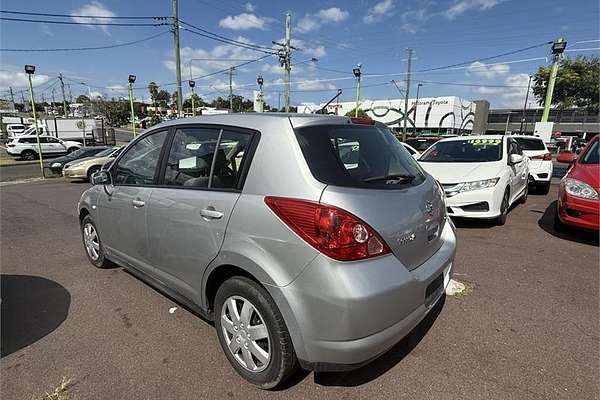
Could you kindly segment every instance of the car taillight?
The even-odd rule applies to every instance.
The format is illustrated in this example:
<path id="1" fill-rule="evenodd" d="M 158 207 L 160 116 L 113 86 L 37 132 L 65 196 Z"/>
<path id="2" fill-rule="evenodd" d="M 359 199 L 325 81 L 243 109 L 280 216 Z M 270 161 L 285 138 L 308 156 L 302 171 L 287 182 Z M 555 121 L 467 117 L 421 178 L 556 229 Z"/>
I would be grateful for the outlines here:
<path id="1" fill-rule="evenodd" d="M 533 160 L 539 160 L 548 161 L 552 161 L 552 156 L 550 153 L 547 153 L 539 155 L 531 157 L 529 157 Z"/>
<path id="2" fill-rule="evenodd" d="M 269 196 L 264 199 L 266 204 L 285 224 L 309 244 L 324 254 L 336 260 L 343 261 L 350 261 L 364 259 L 390 253 L 390 249 L 383 239 L 366 223 L 348 212 L 333 206 L 305 200 Z"/>
<path id="3" fill-rule="evenodd" d="M 355 124 L 372 125 L 374 125 L 376 121 L 368 117 L 351 117 L 351 122 Z"/>

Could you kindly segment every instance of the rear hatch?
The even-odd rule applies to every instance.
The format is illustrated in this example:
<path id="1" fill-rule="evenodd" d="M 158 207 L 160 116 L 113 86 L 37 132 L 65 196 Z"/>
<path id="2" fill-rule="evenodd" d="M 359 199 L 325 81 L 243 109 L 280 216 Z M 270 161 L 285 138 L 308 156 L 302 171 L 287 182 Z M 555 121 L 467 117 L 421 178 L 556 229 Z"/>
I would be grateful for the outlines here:
<path id="1" fill-rule="evenodd" d="M 529 169 L 534 170 L 541 168 L 544 161 L 543 159 L 544 155 L 550 154 L 544 143 L 542 139 L 530 137 L 513 137 L 518 143 L 521 147 L 523 154 L 529 158 Z"/>
<path id="2" fill-rule="evenodd" d="M 296 136 L 308 165 L 314 177 L 327 185 L 323 191 L 320 202 L 342 208 L 363 220 L 383 238 L 399 261 L 409 270 L 415 269 L 433 255 L 441 246 L 440 235 L 445 222 L 445 211 L 442 191 L 432 177 L 427 175 L 386 126 L 381 125 L 345 124 L 322 124 L 295 127 Z"/>

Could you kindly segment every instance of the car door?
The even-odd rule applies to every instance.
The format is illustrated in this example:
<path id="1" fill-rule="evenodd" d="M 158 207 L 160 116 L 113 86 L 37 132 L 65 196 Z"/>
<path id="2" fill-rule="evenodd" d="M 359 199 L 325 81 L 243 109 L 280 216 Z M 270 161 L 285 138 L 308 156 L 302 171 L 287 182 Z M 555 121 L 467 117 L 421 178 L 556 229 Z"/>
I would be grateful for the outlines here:
<path id="1" fill-rule="evenodd" d="M 47 144 L 48 148 L 48 152 L 52 154 L 63 154 L 67 152 L 66 148 L 60 140 L 52 137 L 46 137 Z"/>
<path id="2" fill-rule="evenodd" d="M 201 302 L 200 286 L 204 270 L 217 255 L 224 238 L 226 227 L 236 202 L 241 194 L 244 174 L 249 164 L 250 145 L 258 138 L 254 132 L 224 128 L 196 126 L 175 127 L 169 153 L 164 156 L 160 185 L 152 193 L 148 203 L 148 238 L 150 259 L 159 279 L 194 301 Z"/>
<path id="3" fill-rule="evenodd" d="M 527 184 L 526 162 L 524 158 L 519 163 L 510 163 L 510 156 L 514 154 L 524 157 L 521 149 L 517 142 L 513 139 L 509 138 L 507 143 L 508 145 L 508 166 L 510 170 L 511 203 L 521 194 Z"/>
<path id="4" fill-rule="evenodd" d="M 108 254 L 129 265 L 147 272 L 151 272 L 148 262 L 148 251 L 146 229 L 146 204 L 150 197 L 155 180 L 163 145 L 168 134 L 168 130 L 159 130 L 143 136 L 128 147 L 124 153 L 109 170 L 113 184 L 105 186 L 98 199 L 99 233 Z"/>

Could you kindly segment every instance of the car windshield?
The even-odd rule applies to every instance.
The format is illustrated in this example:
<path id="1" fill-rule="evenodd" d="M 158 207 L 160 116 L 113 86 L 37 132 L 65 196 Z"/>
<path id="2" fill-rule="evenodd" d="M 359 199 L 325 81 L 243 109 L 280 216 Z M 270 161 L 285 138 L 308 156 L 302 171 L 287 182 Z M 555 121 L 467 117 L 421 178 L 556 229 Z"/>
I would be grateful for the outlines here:
<path id="1" fill-rule="evenodd" d="M 520 146 L 521 146 L 522 150 L 531 150 L 535 151 L 544 150 L 546 149 L 544 143 L 541 139 L 529 138 L 518 137 L 514 137 L 514 138 Z"/>
<path id="2" fill-rule="evenodd" d="M 380 189 L 392 189 L 406 185 L 418 185 L 425 179 L 425 173 L 408 152 L 386 127 L 380 126 L 340 125 L 322 125 L 300 128 L 296 129 L 296 135 L 304 156 L 312 173 L 316 179 L 324 183 L 339 186 Z"/>
<path id="3" fill-rule="evenodd" d="M 600 140 L 595 140 L 593 144 L 591 144 L 589 149 L 586 152 L 580 162 L 580 163 L 585 164 L 599 164 L 600 154 Z"/>
<path id="4" fill-rule="evenodd" d="M 71 158 L 78 158 L 82 156 L 87 153 L 88 150 L 84 148 L 82 148 L 75 151 L 74 151 L 68 155 L 70 159 Z"/>
<path id="5" fill-rule="evenodd" d="M 427 152 L 420 157 L 419 161 L 424 162 L 490 162 L 502 160 L 502 139 L 477 138 L 473 139 L 451 140 L 438 142 L 428 149 Z"/>

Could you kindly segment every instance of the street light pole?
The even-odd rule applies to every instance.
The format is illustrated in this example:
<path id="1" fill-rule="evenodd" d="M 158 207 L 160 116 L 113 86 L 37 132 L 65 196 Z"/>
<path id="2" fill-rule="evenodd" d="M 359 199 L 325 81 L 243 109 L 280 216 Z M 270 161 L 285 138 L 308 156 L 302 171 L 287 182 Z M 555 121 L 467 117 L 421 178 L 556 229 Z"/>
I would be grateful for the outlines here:
<path id="1" fill-rule="evenodd" d="M 131 119 L 133 134 L 134 139 L 136 135 L 135 116 L 134 106 L 133 99 L 133 84 L 136 80 L 136 76 L 134 75 L 129 75 L 128 78 L 128 86 L 129 98 L 131 110 Z"/>
<path id="2" fill-rule="evenodd" d="M 563 38 L 559 38 L 552 44 L 553 63 L 550 74 L 547 88 L 544 109 L 542 117 L 541 122 L 548 122 L 549 111 L 552 100 L 554 87 L 557 74 L 558 68 L 559 63 L 562 58 L 562 55 L 566 47 L 567 43 Z"/>
<path id="3" fill-rule="evenodd" d="M 38 153 L 40 169 L 42 179 L 45 179 L 44 171 L 43 166 L 43 157 L 42 152 L 39 135 L 39 131 L 36 112 L 34 96 L 33 95 L 32 76 L 35 72 L 35 66 L 31 65 L 25 65 L 25 71 L 28 76 L 29 89 L 33 116 L 36 135 L 36 138 Z"/>
<path id="4" fill-rule="evenodd" d="M 358 117 L 358 112 L 360 100 L 360 90 L 361 70 L 361 64 L 357 64 L 357 66 L 353 69 L 353 73 L 356 78 L 357 83 L 356 90 L 356 96 L 355 113 L 355 117 Z"/>
<path id="5" fill-rule="evenodd" d="M 526 95 L 524 104 L 523 108 L 522 119 L 521 117 L 520 133 L 523 134 L 524 134 L 523 129 L 523 125 L 526 119 L 526 114 L 527 106 L 528 96 L 530 89 L 531 81 L 533 76 L 530 75 L 529 77 Z"/>
<path id="6" fill-rule="evenodd" d="M 261 74 L 257 78 L 257 82 L 259 86 L 259 112 L 264 112 L 264 97 L 263 88 L 264 80 Z"/>
<path id="7" fill-rule="evenodd" d="M 191 80 L 189 81 L 189 85 L 191 89 L 192 94 L 191 96 L 192 114 L 194 116 L 196 116 L 195 103 L 195 81 Z"/>
<path id="8" fill-rule="evenodd" d="M 419 98 L 419 92 L 420 88 L 423 84 L 418 82 L 417 87 L 416 100 L 414 110 L 414 119 L 413 124 L 414 122 L 414 134 L 416 137 L 416 132 L 417 128 L 416 126 L 417 114 L 417 110 Z"/>

